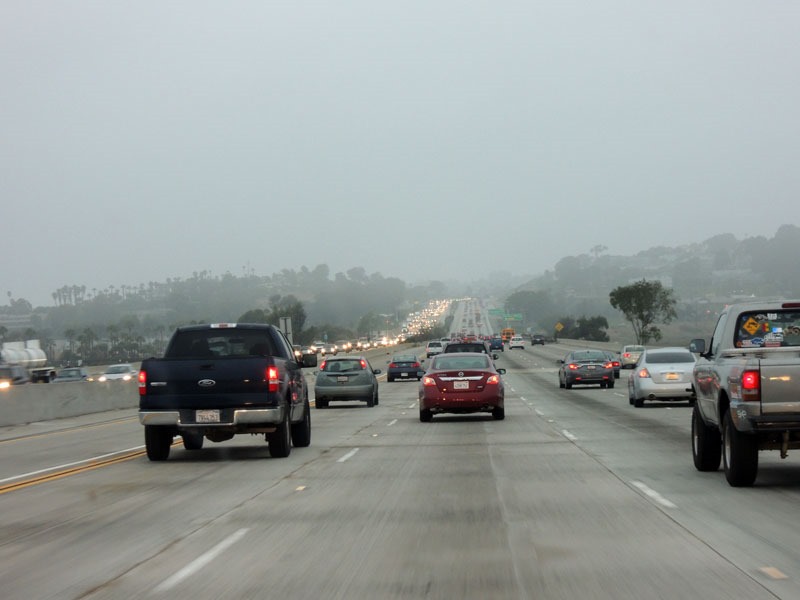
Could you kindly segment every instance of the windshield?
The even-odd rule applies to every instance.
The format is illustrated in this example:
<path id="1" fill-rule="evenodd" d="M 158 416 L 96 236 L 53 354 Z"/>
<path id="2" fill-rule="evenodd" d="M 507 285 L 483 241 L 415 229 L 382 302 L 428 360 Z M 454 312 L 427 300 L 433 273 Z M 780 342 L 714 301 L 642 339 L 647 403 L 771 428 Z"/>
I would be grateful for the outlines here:
<path id="1" fill-rule="evenodd" d="M 758 312 L 742 313 L 738 319 L 734 341 L 737 348 L 769 347 L 791 347 L 800 346 L 800 310 L 793 309 L 770 312 Z"/>

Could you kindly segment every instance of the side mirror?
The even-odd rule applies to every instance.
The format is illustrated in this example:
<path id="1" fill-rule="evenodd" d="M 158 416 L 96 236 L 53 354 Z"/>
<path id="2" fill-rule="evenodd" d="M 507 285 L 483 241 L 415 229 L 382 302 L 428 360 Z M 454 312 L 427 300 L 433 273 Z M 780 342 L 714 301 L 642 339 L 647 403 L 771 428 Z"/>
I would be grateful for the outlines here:
<path id="1" fill-rule="evenodd" d="M 381 374 L 381 370 L 379 369 L 373 369 L 373 373 L 376 375 Z"/>
<path id="2" fill-rule="evenodd" d="M 689 348 L 690 352 L 698 354 L 703 354 L 706 350 L 705 340 L 699 338 L 697 339 L 693 339 L 690 341 Z"/>
<path id="3" fill-rule="evenodd" d="M 499 368 L 495 370 L 499 373 L 497 374 L 503 375 L 506 373 L 506 369 L 502 368 Z"/>
<path id="4" fill-rule="evenodd" d="M 499 358 L 499 355 L 495 353 L 493 353 L 492 356 L 493 360 L 495 360 Z"/>

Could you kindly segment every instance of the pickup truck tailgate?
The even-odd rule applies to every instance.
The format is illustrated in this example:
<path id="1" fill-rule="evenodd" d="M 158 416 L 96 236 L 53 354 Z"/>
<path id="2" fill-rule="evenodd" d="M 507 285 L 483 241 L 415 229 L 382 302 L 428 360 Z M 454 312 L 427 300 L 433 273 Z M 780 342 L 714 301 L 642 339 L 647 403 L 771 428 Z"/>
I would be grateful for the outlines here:
<path id="1" fill-rule="evenodd" d="M 759 360 L 762 407 L 762 414 L 781 414 L 800 413 L 800 398 L 798 391 L 800 384 L 800 362 L 796 353 L 766 357 Z"/>

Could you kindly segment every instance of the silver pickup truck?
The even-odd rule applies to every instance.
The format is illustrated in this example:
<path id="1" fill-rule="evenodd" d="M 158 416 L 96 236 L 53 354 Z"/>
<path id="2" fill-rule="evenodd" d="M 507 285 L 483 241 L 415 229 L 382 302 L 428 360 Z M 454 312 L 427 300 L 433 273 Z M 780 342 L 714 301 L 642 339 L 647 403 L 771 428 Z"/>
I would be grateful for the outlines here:
<path id="1" fill-rule="evenodd" d="M 720 316 L 708 348 L 703 339 L 691 340 L 690 350 L 700 354 L 692 375 L 697 399 L 692 418 L 692 447 L 695 467 L 701 471 L 716 471 L 722 461 L 727 481 L 732 486 L 751 486 L 756 479 L 758 468 L 758 451 L 763 450 L 778 450 L 785 459 L 789 449 L 800 449 L 800 301 L 784 301 L 735 304 L 726 307 Z"/>

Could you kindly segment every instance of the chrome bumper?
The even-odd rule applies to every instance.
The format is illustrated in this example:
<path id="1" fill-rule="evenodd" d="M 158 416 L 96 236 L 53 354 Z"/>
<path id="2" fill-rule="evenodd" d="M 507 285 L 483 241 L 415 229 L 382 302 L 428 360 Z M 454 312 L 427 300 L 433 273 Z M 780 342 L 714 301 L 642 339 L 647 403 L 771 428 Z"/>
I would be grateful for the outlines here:
<path id="1" fill-rule="evenodd" d="M 233 420 L 216 423 L 182 423 L 179 411 L 139 411 L 139 420 L 142 425 L 199 427 L 208 427 L 268 424 L 277 425 L 283 422 L 284 414 L 284 407 L 266 409 L 237 409 L 233 411 Z"/>

